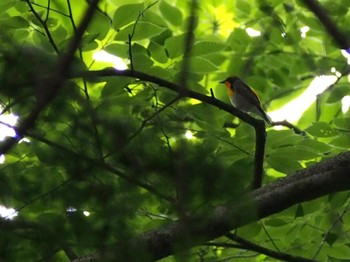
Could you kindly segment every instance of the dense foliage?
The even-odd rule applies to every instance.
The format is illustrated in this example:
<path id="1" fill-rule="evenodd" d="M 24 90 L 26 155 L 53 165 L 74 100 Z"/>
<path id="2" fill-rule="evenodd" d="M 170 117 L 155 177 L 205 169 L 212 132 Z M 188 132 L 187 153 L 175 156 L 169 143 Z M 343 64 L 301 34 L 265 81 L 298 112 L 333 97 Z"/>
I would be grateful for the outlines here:
<path id="1" fill-rule="evenodd" d="M 301 1 L 225 0 L 197 1 L 168 0 L 150 1 L 101 0 L 72 60 L 68 62 L 67 81 L 54 92 L 49 88 L 60 61 L 74 39 L 91 1 L 25 0 L 0 0 L 0 65 L 1 81 L 0 96 L 2 116 L 13 114 L 18 116 L 18 128 L 36 109 L 39 113 L 22 132 L 25 137 L 6 151 L 4 163 L 0 165 L 0 204 L 19 211 L 13 220 L 1 219 L 0 261 L 67 261 L 90 255 L 104 254 L 105 249 L 144 233 L 195 213 L 205 218 L 213 207 L 237 200 L 249 190 L 254 171 L 255 133 L 253 127 L 215 105 L 194 99 L 163 86 L 159 78 L 228 103 L 225 87 L 218 83 L 229 75 L 238 75 L 255 88 L 268 112 L 278 109 L 304 92 L 314 77 L 324 74 L 337 76 L 337 82 L 325 90 L 294 125 L 296 129 L 268 127 L 264 166 L 264 186 L 296 171 L 314 165 L 349 149 L 350 113 L 342 110 L 342 99 L 349 95 L 348 64 L 334 38 L 328 34 L 315 15 Z M 340 192 L 308 202 L 301 203 L 281 212 L 237 229 L 234 233 L 191 248 L 192 234 L 187 236 L 185 226 L 182 238 L 174 245 L 174 251 L 186 249 L 161 261 L 272 261 L 273 252 L 323 261 L 349 261 L 350 200 L 348 192 Z M 94 53 L 103 50 L 118 57 L 131 69 L 154 77 L 154 81 L 126 75 L 107 76 L 97 73 L 112 64 L 95 60 Z M 322 4 L 337 27 L 346 34 L 350 33 L 350 1 L 322 0 Z M 249 36 L 247 27 L 260 32 L 258 36 Z M 141 261 L 146 258 L 140 253 L 130 260 Z M 307 26 L 309 30 L 304 37 L 300 30 Z M 97 71 L 93 78 L 87 71 Z M 108 257 L 117 260 L 110 251 Z M 6 139 L 0 146 L 2 152 Z"/>

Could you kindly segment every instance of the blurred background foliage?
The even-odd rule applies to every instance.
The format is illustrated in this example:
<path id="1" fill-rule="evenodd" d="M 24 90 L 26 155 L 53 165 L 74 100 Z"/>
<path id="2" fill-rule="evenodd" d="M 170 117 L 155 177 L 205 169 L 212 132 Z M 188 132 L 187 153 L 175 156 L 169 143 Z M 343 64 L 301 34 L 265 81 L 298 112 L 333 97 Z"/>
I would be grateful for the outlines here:
<path id="1" fill-rule="evenodd" d="M 175 220 L 185 213 L 203 212 L 216 205 L 233 200 L 247 190 L 252 178 L 254 162 L 254 130 L 250 126 L 219 109 L 192 99 L 176 100 L 177 94 L 160 86 L 137 79 L 122 77 L 108 77 L 96 79 L 77 79 L 68 81 L 23 140 L 7 153 L 0 167 L 0 204 L 19 211 L 13 221 L 28 222 L 28 226 L 2 229 L 0 241 L 0 261 L 68 261 L 72 258 L 96 252 L 109 245 Z M 177 83 L 182 68 L 184 48 L 190 48 L 190 67 L 186 78 L 188 88 L 207 95 L 212 90 L 216 98 L 228 102 L 225 89 L 219 82 L 229 75 L 238 75 L 255 88 L 268 112 L 276 111 L 303 93 L 315 77 L 324 74 L 339 80 L 324 92 L 317 95 L 317 100 L 293 123 L 304 132 L 301 136 L 289 129 L 268 127 L 264 184 L 350 149 L 350 115 L 344 102 L 350 93 L 348 76 L 340 74 L 348 69 L 348 61 L 317 19 L 300 1 L 264 0 L 221 0 L 199 1 L 193 41 L 189 46 L 185 41 L 190 11 L 188 2 L 180 0 L 138 1 L 126 0 L 102 0 L 85 34 L 74 62 L 73 71 L 98 70 L 113 65 L 97 56 L 97 52 L 102 50 L 119 57 L 117 67 L 130 67 L 131 52 L 134 69 Z M 17 116 L 19 122 L 26 117 L 45 90 L 37 89 L 38 84 L 54 70 L 57 56 L 65 51 L 88 5 L 87 1 L 24 0 L 2 0 L 0 4 L 0 97 L 2 117 Z M 283 212 L 237 230 L 237 234 L 255 243 L 275 250 L 322 261 L 346 261 L 350 257 L 349 236 L 349 195 L 347 191 L 293 207 Z M 194 248 L 186 254 L 188 261 L 273 261 L 268 256 L 249 250 L 212 245 Z M 350 34 L 350 1 L 322 0 L 322 4 L 338 27 L 346 34 Z M 168 257 L 161 261 L 181 260 L 185 257 Z M 227 238 L 214 240 L 227 243 Z M 297 103 L 291 112 L 299 109 Z"/>

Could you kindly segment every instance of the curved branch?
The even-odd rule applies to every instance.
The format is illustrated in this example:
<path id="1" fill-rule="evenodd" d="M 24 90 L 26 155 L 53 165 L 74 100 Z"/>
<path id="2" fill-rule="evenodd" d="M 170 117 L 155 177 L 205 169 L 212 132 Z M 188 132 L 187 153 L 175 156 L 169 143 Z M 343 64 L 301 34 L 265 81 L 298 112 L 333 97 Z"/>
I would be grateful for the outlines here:
<path id="1" fill-rule="evenodd" d="M 126 70 L 120 71 L 113 68 L 107 68 L 102 70 L 81 72 L 73 74 L 69 77 L 74 78 L 82 77 L 88 79 L 99 77 L 117 76 L 132 77 L 145 81 L 151 82 L 167 88 L 179 94 L 179 98 L 184 97 L 193 98 L 216 107 L 229 113 L 239 118 L 243 121 L 255 128 L 256 138 L 254 176 L 252 186 L 253 190 L 262 186 L 263 162 L 265 147 L 266 136 L 265 125 L 263 121 L 256 119 L 245 113 L 219 100 L 212 96 L 208 96 L 191 90 L 185 86 L 179 85 L 161 78 L 137 71 L 133 70 Z"/>
<path id="2" fill-rule="evenodd" d="M 226 103 L 211 96 L 209 96 L 193 91 L 174 83 L 164 79 L 138 71 L 134 70 L 117 70 L 114 68 L 106 68 L 102 70 L 98 70 L 86 71 L 73 73 L 67 78 L 86 78 L 87 80 L 102 77 L 111 77 L 115 76 L 130 77 L 137 78 L 141 80 L 154 83 L 167 88 L 173 91 L 183 97 L 193 98 L 205 103 L 212 105 L 233 115 L 252 126 L 258 126 L 260 121 Z"/>

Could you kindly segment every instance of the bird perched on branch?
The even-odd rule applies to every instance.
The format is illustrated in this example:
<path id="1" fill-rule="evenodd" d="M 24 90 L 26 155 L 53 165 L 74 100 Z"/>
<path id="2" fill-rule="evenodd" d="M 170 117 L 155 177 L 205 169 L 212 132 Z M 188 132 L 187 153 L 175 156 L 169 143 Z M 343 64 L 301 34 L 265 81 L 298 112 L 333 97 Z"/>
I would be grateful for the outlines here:
<path id="1" fill-rule="evenodd" d="M 226 86 L 230 100 L 234 107 L 244 112 L 249 113 L 253 113 L 259 116 L 264 120 L 270 125 L 272 125 L 272 122 L 269 116 L 265 112 L 262 107 L 259 99 L 256 93 L 246 84 L 237 76 L 232 76 L 234 77 L 229 77 L 219 83 L 224 83 Z"/>

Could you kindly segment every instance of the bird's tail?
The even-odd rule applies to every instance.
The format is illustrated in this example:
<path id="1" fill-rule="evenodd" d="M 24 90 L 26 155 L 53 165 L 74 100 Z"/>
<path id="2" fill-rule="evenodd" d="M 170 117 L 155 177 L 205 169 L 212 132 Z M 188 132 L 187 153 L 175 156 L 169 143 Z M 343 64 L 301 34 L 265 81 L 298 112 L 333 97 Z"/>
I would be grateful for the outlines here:
<path id="1" fill-rule="evenodd" d="M 263 117 L 264 120 L 271 126 L 272 125 L 272 121 L 270 117 L 264 112 Z"/>
<path id="2" fill-rule="evenodd" d="M 257 114 L 270 125 L 272 125 L 272 121 L 271 119 L 262 108 L 257 108 L 258 110 L 257 109 Z"/>

